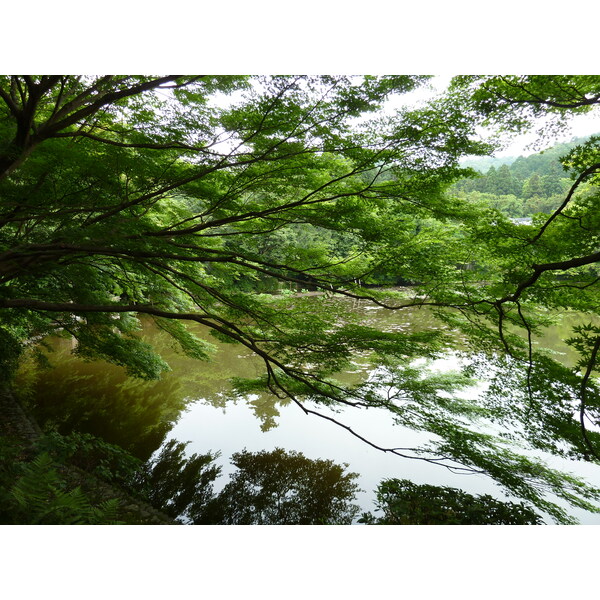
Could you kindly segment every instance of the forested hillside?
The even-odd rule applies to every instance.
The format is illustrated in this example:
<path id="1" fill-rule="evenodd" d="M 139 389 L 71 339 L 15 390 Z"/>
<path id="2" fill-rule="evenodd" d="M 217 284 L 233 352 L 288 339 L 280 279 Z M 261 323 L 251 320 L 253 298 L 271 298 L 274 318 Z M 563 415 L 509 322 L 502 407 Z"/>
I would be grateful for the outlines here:
<path id="1" fill-rule="evenodd" d="M 449 190 L 459 197 L 475 203 L 482 203 L 498 209 L 504 214 L 513 218 L 529 217 L 537 213 L 550 213 L 559 207 L 573 182 L 569 174 L 570 159 L 569 155 L 573 149 L 588 141 L 592 136 L 573 138 L 570 142 L 558 144 L 542 152 L 516 158 L 484 158 L 465 161 L 461 164 L 478 172 L 455 183 Z M 579 192 L 585 195 L 587 189 L 583 188 Z"/>

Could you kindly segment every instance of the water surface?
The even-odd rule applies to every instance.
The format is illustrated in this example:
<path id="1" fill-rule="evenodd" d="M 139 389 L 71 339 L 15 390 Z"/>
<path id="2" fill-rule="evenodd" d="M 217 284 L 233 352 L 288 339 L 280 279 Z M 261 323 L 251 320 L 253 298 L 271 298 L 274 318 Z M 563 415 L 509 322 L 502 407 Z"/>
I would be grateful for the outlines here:
<path id="1" fill-rule="evenodd" d="M 233 470 L 228 461 L 233 452 L 271 450 L 277 447 L 301 452 L 309 458 L 329 459 L 349 465 L 349 470 L 360 474 L 359 484 L 364 491 L 358 496 L 362 510 L 373 510 L 374 489 L 381 480 L 388 477 L 407 478 L 415 482 L 459 487 L 470 493 L 488 493 L 507 500 L 492 479 L 479 475 L 461 475 L 423 461 L 405 459 L 376 450 L 334 424 L 305 413 L 295 403 L 263 394 L 240 397 L 233 394 L 229 379 L 233 377 L 254 377 L 262 374 L 262 361 L 243 346 L 217 343 L 201 325 L 192 326 L 194 332 L 216 344 L 217 352 L 210 362 L 192 360 L 178 353 L 169 337 L 146 319 L 142 336 L 157 348 L 172 369 L 158 381 L 144 381 L 127 378 L 122 368 L 101 361 L 86 362 L 72 355 L 73 341 L 54 337 L 49 342 L 54 351 L 48 355 L 55 368 L 41 371 L 30 361 L 23 365 L 18 380 L 20 392 L 34 408 L 35 415 L 42 424 L 56 426 L 63 434 L 74 428 L 98 435 L 125 448 L 145 460 L 168 438 L 189 442 L 188 453 L 220 452 L 223 472 L 215 487 L 217 491 L 227 482 L 227 474 Z M 376 409 L 347 409 L 334 413 L 319 409 L 350 426 L 361 435 L 382 447 L 406 447 L 418 445 L 428 438 L 424 435 L 392 424 L 389 413 Z M 425 309 L 395 312 L 350 301 L 352 309 L 363 322 L 388 331 L 415 331 L 442 327 Z M 566 364 L 573 365 L 577 357 L 561 340 L 565 331 L 578 321 L 577 315 L 566 315 L 558 326 L 547 329 L 535 343 L 554 349 Z M 590 482 L 600 486 L 600 469 L 592 465 L 552 459 L 552 465 L 587 477 Z M 365 357 L 357 356 L 352 369 L 341 376 L 348 384 L 367 377 L 371 368 Z M 450 352 L 444 360 L 436 361 L 434 369 L 458 369 L 457 360 Z M 571 512 L 584 523 L 600 523 L 600 516 L 581 511 Z"/>

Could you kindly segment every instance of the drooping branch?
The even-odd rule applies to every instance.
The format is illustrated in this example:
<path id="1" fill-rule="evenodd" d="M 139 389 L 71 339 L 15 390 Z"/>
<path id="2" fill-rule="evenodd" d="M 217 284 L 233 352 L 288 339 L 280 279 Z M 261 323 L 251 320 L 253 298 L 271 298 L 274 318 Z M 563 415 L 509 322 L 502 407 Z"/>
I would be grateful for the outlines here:
<path id="1" fill-rule="evenodd" d="M 541 227 L 538 232 L 529 242 L 531 244 L 535 243 L 542 235 L 555 218 L 559 216 L 572 199 L 573 195 L 581 183 L 591 175 L 600 170 L 600 163 L 592 165 L 582 172 L 571 187 L 565 199 L 562 203 L 552 214 Z"/>
<path id="2" fill-rule="evenodd" d="M 474 474 L 485 474 L 485 471 L 474 468 L 462 463 L 457 459 L 445 456 L 433 458 L 418 455 L 419 450 L 412 448 L 387 447 L 379 445 L 373 442 L 361 435 L 349 426 L 338 420 L 332 417 L 308 408 L 294 398 L 292 398 L 307 415 L 313 415 L 331 422 L 347 431 L 352 435 L 373 448 L 382 452 L 395 455 L 404 458 L 417 460 L 445 467 L 452 472 Z M 415 454 L 408 454 L 405 452 L 412 452 Z"/>
<path id="3" fill-rule="evenodd" d="M 598 336 L 595 342 L 587 365 L 586 370 L 581 382 L 580 389 L 580 409 L 579 413 L 582 435 L 586 445 L 591 453 L 596 459 L 600 460 L 600 457 L 590 440 L 585 423 L 588 385 L 588 382 L 592 372 L 596 366 L 598 354 L 600 350 L 600 336 Z"/>
<path id="4" fill-rule="evenodd" d="M 220 333 L 243 345 L 259 356 L 265 361 L 275 366 L 291 377 L 303 383 L 307 383 L 305 379 L 299 378 L 296 370 L 286 366 L 257 345 L 257 340 L 252 339 L 235 324 L 211 313 L 189 313 L 168 311 L 144 304 L 86 304 L 70 302 L 51 302 L 25 298 L 14 298 L 10 299 L 0 299 L 0 308 L 17 308 L 36 311 L 53 312 L 62 312 L 71 314 L 100 313 L 121 313 L 126 312 L 144 314 L 163 318 L 196 322 Z M 341 402 L 352 405 L 354 404 L 340 398 L 335 399 Z M 324 393 L 315 387 L 315 393 Z"/>
<path id="5" fill-rule="evenodd" d="M 528 288 L 534 285 L 541 275 L 548 271 L 564 271 L 583 266 L 600 262 L 600 251 L 589 255 L 562 261 L 542 264 L 535 264 L 531 265 L 533 272 L 530 277 L 521 281 L 518 285 L 514 293 L 508 295 L 492 303 L 499 305 L 508 302 L 513 302 L 519 299 L 523 292 Z"/>

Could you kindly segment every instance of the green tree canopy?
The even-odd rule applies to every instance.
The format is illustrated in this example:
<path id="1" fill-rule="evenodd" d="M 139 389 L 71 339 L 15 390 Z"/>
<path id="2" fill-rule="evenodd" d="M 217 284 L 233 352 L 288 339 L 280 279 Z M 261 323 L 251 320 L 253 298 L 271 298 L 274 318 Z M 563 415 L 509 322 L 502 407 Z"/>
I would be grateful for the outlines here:
<path id="1" fill-rule="evenodd" d="M 523 187 L 523 197 L 526 198 L 538 197 L 544 195 L 544 187 L 542 179 L 536 172 L 531 177 L 527 179 Z"/>

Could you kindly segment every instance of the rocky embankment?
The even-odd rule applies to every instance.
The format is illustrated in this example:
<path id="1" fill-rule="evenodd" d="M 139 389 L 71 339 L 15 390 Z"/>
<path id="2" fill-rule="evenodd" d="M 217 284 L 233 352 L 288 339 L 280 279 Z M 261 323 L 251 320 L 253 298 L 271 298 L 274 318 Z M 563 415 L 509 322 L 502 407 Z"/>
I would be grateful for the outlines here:
<path id="1" fill-rule="evenodd" d="M 77 467 L 69 465 L 61 468 L 62 474 L 74 487 L 79 486 L 85 494 L 96 502 L 116 498 L 119 502 L 118 519 L 128 524 L 176 524 L 171 518 L 149 505 L 137 499 L 132 497 L 123 490 L 115 487 L 101 480 L 95 476 Z M 18 440 L 25 447 L 31 447 L 43 433 L 33 418 L 27 414 L 8 387 L 0 385 L 0 435 Z"/>

